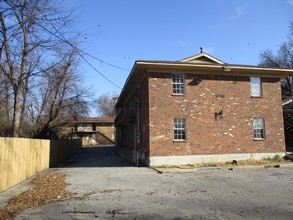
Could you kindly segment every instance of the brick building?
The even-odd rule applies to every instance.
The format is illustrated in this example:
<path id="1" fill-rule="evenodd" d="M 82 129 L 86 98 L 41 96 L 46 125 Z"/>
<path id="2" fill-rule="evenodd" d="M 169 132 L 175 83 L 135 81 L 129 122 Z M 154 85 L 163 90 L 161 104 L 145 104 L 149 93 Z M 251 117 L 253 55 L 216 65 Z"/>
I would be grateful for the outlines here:
<path id="1" fill-rule="evenodd" d="M 82 118 L 78 118 L 77 120 L 73 120 L 69 125 L 66 130 L 67 130 L 67 136 L 72 138 L 74 139 L 78 138 L 82 139 L 82 144 L 83 146 L 92 145 L 111 145 L 115 144 L 114 135 L 115 131 L 114 122 L 114 118 L 112 117 L 86 117 Z"/>
<path id="2" fill-rule="evenodd" d="M 136 61 L 117 101 L 116 106 L 117 116 L 115 120 L 117 150 L 125 158 L 137 163 L 144 163 L 148 165 L 174 165 L 218 161 L 224 161 L 254 158 L 259 159 L 277 154 L 283 154 L 285 150 L 280 79 L 292 75 L 293 70 L 241 65 L 233 65 L 225 63 L 203 52 L 197 55 L 176 62 L 156 61 Z"/>

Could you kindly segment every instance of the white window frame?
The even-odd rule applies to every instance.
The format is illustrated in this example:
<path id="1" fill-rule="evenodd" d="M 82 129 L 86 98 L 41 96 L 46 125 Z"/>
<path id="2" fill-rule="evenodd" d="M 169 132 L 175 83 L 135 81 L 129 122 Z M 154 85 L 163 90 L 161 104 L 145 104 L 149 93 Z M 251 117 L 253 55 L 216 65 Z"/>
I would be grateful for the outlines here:
<path id="1" fill-rule="evenodd" d="M 185 141 L 186 139 L 186 119 L 184 118 L 174 118 L 173 123 L 173 140 L 176 141 Z"/>
<path id="2" fill-rule="evenodd" d="M 175 95 L 184 95 L 185 93 L 185 78 L 184 74 L 174 74 L 176 73 L 172 74 L 172 93 Z"/>
<path id="3" fill-rule="evenodd" d="M 253 118 L 253 136 L 255 140 L 262 140 L 266 138 L 265 127 L 265 120 L 262 118 Z"/>
<path id="4" fill-rule="evenodd" d="M 262 85 L 261 78 L 259 77 L 250 77 L 251 93 L 251 97 L 262 97 Z"/>

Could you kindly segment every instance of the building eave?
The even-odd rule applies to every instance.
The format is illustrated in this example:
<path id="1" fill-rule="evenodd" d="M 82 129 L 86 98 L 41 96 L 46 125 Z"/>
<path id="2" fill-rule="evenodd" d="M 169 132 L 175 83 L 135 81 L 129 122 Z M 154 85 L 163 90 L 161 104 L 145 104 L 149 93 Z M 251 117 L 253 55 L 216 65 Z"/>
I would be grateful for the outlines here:
<path id="1" fill-rule="evenodd" d="M 158 73 L 162 72 L 167 73 L 177 73 L 200 74 L 226 75 L 235 76 L 247 76 L 268 77 L 279 78 L 283 79 L 293 75 L 293 69 L 268 68 L 268 67 L 253 66 L 243 65 L 212 63 L 195 63 L 185 62 L 182 60 L 179 62 L 157 61 L 146 61 L 140 60 L 136 61 L 134 65 L 117 101 L 116 107 L 123 106 L 124 103 L 126 103 L 131 95 L 135 90 L 137 86 L 145 76 L 147 73 L 154 72 Z"/>
<path id="2" fill-rule="evenodd" d="M 293 74 L 293 69 L 286 69 L 274 68 L 255 66 L 244 65 L 226 64 L 201 64 L 182 62 L 172 62 L 150 61 L 136 61 L 136 70 L 139 71 L 143 70 L 148 72 L 157 71 L 167 72 L 170 71 L 179 71 L 183 73 L 184 71 L 188 71 L 188 73 L 195 73 L 200 71 L 209 72 L 213 72 L 217 75 L 221 75 L 225 72 L 229 72 L 229 75 L 243 75 L 240 73 L 245 73 L 249 72 L 249 75 L 255 75 L 257 74 L 261 76 L 272 76 L 279 77 L 283 75 L 289 76 Z"/>

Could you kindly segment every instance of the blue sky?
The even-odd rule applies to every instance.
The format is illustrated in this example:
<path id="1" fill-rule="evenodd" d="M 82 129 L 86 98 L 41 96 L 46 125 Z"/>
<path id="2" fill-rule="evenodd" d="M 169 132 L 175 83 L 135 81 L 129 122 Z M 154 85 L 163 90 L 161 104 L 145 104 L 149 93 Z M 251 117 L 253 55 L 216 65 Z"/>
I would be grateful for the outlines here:
<path id="1" fill-rule="evenodd" d="M 180 0 L 126 0 L 122 1 L 116 0 L 64 0 L 64 5 L 68 8 L 75 7 L 76 20 L 74 29 L 81 33 L 81 48 L 96 57 L 114 65 L 130 70 L 136 60 L 161 60 L 176 61 L 199 53 L 200 46 L 204 47 L 206 52 L 226 63 L 258 65 L 260 52 L 269 49 L 277 51 L 280 44 L 287 40 L 289 32 L 289 22 L 293 20 L 293 0 Z M 85 84 L 93 88 L 96 96 L 109 92 L 114 92 L 120 93 L 121 89 L 110 83 L 85 63 L 83 61 L 79 71 L 84 75 Z M 130 72 L 108 66 L 87 56 L 88 61 L 98 70 L 121 88 Z"/>

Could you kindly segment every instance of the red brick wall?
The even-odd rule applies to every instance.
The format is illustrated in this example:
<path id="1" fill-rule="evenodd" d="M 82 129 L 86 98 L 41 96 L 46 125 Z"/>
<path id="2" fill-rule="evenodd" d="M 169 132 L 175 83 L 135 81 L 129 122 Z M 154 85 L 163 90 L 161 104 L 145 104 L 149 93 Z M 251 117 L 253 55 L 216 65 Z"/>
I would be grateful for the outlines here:
<path id="1" fill-rule="evenodd" d="M 208 154 L 252 153 L 285 152 L 284 135 L 281 99 L 281 91 L 279 79 L 266 78 L 262 78 L 262 86 L 263 96 L 260 98 L 251 98 L 250 93 L 250 77 L 238 76 L 189 75 L 185 75 L 186 94 L 182 96 L 172 95 L 172 75 L 167 73 L 163 74 L 149 73 L 148 78 L 149 96 L 150 156 L 166 156 Z M 173 118 L 186 118 L 187 129 L 185 142 L 177 142 L 173 141 Z M 265 118 L 266 140 L 253 140 L 253 125 L 252 121 L 253 117 L 261 118 Z M 215 121 L 214 113 L 223 110 L 223 118 Z M 225 96 L 217 99 L 216 95 Z"/>

